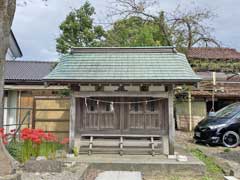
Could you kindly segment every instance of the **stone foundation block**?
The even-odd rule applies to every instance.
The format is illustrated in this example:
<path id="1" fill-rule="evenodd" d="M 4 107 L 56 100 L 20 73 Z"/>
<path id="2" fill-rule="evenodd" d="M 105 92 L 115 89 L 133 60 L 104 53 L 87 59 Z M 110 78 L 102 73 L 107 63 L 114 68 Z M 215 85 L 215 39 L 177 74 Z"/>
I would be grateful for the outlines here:
<path id="1" fill-rule="evenodd" d="M 62 170 L 62 162 L 53 160 L 42 160 L 38 161 L 34 160 L 30 160 L 26 162 L 24 166 L 24 170 L 28 172 L 61 172 Z"/>

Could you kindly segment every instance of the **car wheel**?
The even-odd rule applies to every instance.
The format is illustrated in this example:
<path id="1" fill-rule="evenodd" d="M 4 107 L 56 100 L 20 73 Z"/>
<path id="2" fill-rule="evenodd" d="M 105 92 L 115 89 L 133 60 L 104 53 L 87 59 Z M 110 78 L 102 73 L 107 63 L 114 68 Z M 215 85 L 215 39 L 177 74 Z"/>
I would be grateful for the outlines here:
<path id="1" fill-rule="evenodd" d="M 239 144 L 239 136 L 236 132 L 232 131 L 227 131 L 223 136 L 222 141 L 224 146 L 227 147 L 232 147 L 230 148 L 237 147 Z"/>

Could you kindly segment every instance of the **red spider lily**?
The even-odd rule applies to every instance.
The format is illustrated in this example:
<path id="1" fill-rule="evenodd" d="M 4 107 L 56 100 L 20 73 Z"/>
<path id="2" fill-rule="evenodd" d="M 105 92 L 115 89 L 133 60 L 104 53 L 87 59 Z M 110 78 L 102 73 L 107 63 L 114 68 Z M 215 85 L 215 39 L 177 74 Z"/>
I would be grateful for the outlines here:
<path id="1" fill-rule="evenodd" d="M 65 145 L 63 144 L 68 144 L 69 142 L 69 138 L 65 138 L 59 143 L 61 144 Z"/>
<path id="2" fill-rule="evenodd" d="M 0 128 L 0 137 L 2 140 L 3 144 L 8 144 L 7 138 L 8 136 L 8 134 L 4 134 L 4 128 Z"/>
<path id="3" fill-rule="evenodd" d="M 57 142 L 58 141 L 57 137 L 53 134 L 52 133 L 48 133 L 47 136 L 47 141 L 52 142 Z"/>
<path id="4" fill-rule="evenodd" d="M 32 129 L 28 128 L 24 128 L 22 131 L 21 129 L 20 138 L 24 140 L 28 139 L 30 134 L 32 134 Z"/>
<path id="5" fill-rule="evenodd" d="M 8 139 L 7 141 L 8 134 L 4 134 L 1 136 L 3 144 L 6 144 L 4 145 L 8 144 Z"/>
<path id="6" fill-rule="evenodd" d="M 44 135 L 43 133 L 41 137 L 45 140 L 47 141 L 48 139 L 48 134 L 44 133 Z"/>
<path id="7" fill-rule="evenodd" d="M 20 138 L 23 140 L 28 140 L 29 138 L 29 136 L 27 135 L 23 135 L 21 134 Z"/>
<path id="8" fill-rule="evenodd" d="M 58 140 L 56 136 L 54 134 L 50 133 L 46 133 L 41 129 L 35 129 L 25 128 L 21 131 L 20 136 L 20 138 L 25 141 L 26 140 L 30 140 L 35 143 L 40 144 L 41 144 L 43 140 L 49 142 L 57 142 Z"/>
<path id="9" fill-rule="evenodd" d="M 33 141 L 31 142 L 33 142 L 37 144 L 41 144 L 41 142 L 42 142 L 40 138 L 35 138 L 31 140 Z"/>
<path id="10" fill-rule="evenodd" d="M 37 129 L 33 130 L 36 135 L 37 133 L 39 137 L 43 137 L 46 133 L 41 129 Z"/>
<path id="11" fill-rule="evenodd" d="M 6 144 L 4 145 L 8 144 L 7 135 L 6 135 L 1 139 L 3 140 L 3 144 Z"/>
<path id="12" fill-rule="evenodd" d="M 4 128 L 0 128 L 0 136 L 1 138 L 4 134 Z"/>

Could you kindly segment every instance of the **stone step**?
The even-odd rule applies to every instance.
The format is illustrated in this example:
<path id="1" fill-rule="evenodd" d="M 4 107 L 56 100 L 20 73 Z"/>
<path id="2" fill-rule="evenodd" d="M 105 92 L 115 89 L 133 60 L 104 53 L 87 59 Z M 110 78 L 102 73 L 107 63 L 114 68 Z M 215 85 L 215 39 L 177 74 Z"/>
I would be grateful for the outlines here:
<path id="1" fill-rule="evenodd" d="M 106 171 L 101 173 L 96 177 L 96 179 L 94 180 L 142 180 L 142 177 L 141 172 L 137 172 L 125 171 Z"/>
<path id="2" fill-rule="evenodd" d="M 236 178 L 237 177 L 231 176 L 224 176 L 224 180 L 240 180 Z"/>

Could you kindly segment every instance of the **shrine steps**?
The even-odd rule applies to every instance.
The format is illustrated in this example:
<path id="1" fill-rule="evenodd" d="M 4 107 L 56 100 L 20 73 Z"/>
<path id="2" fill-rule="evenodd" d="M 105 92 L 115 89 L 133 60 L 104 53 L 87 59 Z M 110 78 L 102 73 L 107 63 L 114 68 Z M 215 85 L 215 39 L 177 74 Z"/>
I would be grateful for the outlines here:
<path id="1" fill-rule="evenodd" d="M 142 154 L 144 155 L 148 154 L 154 156 L 154 155 L 163 154 L 162 141 L 162 140 L 161 136 L 155 135 L 102 135 L 88 134 L 84 134 L 82 135 L 81 135 L 79 143 L 76 145 L 80 147 L 80 149 L 79 153 L 82 154 L 107 154 L 134 155 L 138 155 Z"/>

